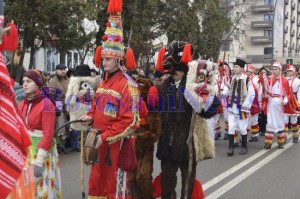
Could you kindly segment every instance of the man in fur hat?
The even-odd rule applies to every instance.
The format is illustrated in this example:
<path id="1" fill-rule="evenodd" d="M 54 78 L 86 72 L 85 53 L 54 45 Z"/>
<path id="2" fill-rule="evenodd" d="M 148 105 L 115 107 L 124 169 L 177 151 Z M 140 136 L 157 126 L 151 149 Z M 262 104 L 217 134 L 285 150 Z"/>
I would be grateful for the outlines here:
<path id="1" fill-rule="evenodd" d="M 166 50 L 161 50 L 159 54 L 164 54 L 163 67 L 163 71 L 171 75 L 170 77 L 164 81 L 160 89 L 160 93 L 163 98 L 164 106 L 162 114 L 162 119 L 163 123 L 162 128 L 162 135 L 158 143 L 157 157 L 161 162 L 161 185 L 162 189 L 161 198 L 166 199 L 176 198 L 176 194 L 175 190 L 177 182 L 176 174 L 179 168 L 182 174 L 182 183 L 181 198 L 186 194 L 191 198 L 194 183 L 196 175 L 196 158 L 197 154 L 193 156 L 191 160 L 189 158 L 189 147 L 187 142 L 190 132 L 191 119 L 193 112 L 193 108 L 186 98 L 191 97 L 189 100 L 195 96 L 193 95 L 185 94 L 187 83 L 188 63 L 192 61 L 192 55 L 193 49 L 191 45 L 186 42 L 177 41 L 173 41 L 169 46 L 166 53 L 160 53 Z M 189 161 L 192 161 L 192 166 L 190 176 L 188 176 L 188 169 Z M 206 130 L 203 134 L 207 134 L 207 142 L 210 143 L 209 133 L 206 124 Z M 194 144 L 191 142 L 192 147 L 191 152 L 195 152 Z M 195 62 L 196 68 L 197 68 L 199 62 Z M 186 184 L 187 183 L 188 190 L 185 190 Z M 160 65 L 162 65 L 158 63 L 158 69 Z M 200 115 L 205 113 L 201 112 Z M 192 82 L 191 85 L 195 85 Z"/>
<path id="2" fill-rule="evenodd" d="M 231 85 L 229 93 L 229 97 L 228 104 L 229 104 L 228 115 L 229 130 L 228 134 L 229 145 L 229 149 L 227 153 L 228 156 L 234 156 L 234 136 L 237 130 L 241 133 L 242 137 L 242 145 L 241 149 L 239 153 L 240 155 L 244 155 L 248 153 L 247 140 L 247 135 L 248 117 L 250 113 L 250 108 L 252 104 L 253 100 L 255 96 L 255 92 L 252 85 L 248 86 L 246 81 L 247 77 L 244 73 L 244 68 L 246 64 L 245 60 L 240 59 L 236 59 L 236 61 L 234 64 L 234 71 L 235 75 L 232 78 Z"/>

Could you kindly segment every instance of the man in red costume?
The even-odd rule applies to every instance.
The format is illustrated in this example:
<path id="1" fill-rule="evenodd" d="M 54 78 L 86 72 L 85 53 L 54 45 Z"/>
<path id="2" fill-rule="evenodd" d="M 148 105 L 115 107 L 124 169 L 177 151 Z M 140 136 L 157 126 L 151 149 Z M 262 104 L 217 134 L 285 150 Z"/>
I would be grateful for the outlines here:
<path id="1" fill-rule="evenodd" d="M 122 8 L 111 2 L 110 0 L 108 10 L 110 16 L 107 25 L 106 35 L 102 37 L 104 41 L 102 46 L 101 52 L 96 50 L 95 59 L 103 58 L 103 66 L 105 73 L 105 78 L 98 86 L 95 93 L 92 107 L 89 113 L 81 118 L 88 125 L 92 125 L 100 131 L 96 148 L 100 147 L 98 157 L 98 162 L 91 167 L 89 182 L 89 189 L 88 198 L 99 199 L 106 199 L 125 198 L 126 192 L 126 173 L 119 165 L 119 156 L 122 146 L 127 137 L 131 135 L 138 124 L 139 120 L 138 112 L 136 106 L 138 102 L 138 91 L 136 83 L 125 73 L 125 69 L 133 69 L 134 63 L 129 62 L 130 59 L 128 55 L 132 50 L 127 50 L 125 59 L 125 48 L 122 42 L 122 33 L 121 12 Z M 123 65 L 125 61 L 126 67 Z"/>

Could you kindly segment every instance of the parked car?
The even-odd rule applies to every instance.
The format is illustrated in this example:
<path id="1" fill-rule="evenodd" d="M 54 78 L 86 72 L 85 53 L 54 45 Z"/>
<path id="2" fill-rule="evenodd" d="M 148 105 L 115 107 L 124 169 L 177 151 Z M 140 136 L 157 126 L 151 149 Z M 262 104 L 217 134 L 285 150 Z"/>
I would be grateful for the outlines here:
<path id="1" fill-rule="evenodd" d="M 18 85 L 13 87 L 15 95 L 15 99 L 16 99 L 18 106 L 23 99 L 24 99 L 25 95 L 25 93 L 22 86 Z"/>

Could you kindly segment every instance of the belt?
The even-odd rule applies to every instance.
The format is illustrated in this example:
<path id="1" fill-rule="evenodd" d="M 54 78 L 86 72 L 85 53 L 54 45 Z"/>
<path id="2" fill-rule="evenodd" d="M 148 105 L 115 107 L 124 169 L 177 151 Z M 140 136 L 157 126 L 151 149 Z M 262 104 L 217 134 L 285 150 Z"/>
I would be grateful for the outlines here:
<path id="1" fill-rule="evenodd" d="M 33 131 L 29 131 L 29 135 L 35 137 L 43 137 L 43 131 L 34 129 Z"/>

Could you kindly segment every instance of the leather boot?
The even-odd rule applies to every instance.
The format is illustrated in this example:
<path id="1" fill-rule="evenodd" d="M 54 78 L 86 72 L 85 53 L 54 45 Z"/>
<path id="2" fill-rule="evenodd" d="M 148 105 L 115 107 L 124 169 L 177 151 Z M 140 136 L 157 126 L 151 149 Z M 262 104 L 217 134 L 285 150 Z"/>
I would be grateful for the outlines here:
<path id="1" fill-rule="evenodd" d="M 242 135 L 242 145 L 241 149 L 239 153 L 240 155 L 244 155 L 248 153 L 247 142 L 247 135 Z"/>
<path id="2" fill-rule="evenodd" d="M 228 134 L 229 145 L 229 149 L 227 153 L 228 156 L 233 156 L 234 154 L 234 135 L 232 135 Z"/>

